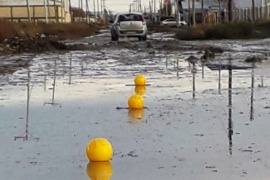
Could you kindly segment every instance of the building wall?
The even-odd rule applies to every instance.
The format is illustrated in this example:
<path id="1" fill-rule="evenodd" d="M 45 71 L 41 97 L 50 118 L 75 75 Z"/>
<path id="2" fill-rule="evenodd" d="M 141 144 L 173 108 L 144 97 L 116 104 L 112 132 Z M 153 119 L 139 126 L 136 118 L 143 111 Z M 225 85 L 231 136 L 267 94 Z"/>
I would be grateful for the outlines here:
<path id="1" fill-rule="evenodd" d="M 29 1 L 30 11 L 30 16 L 32 21 L 38 21 L 36 20 L 45 21 L 46 19 L 46 12 L 47 11 L 47 16 L 49 21 L 57 22 L 67 22 L 65 23 L 71 22 L 71 16 L 69 10 L 69 5 L 68 0 L 58 1 L 56 1 L 56 9 L 53 2 L 51 1 L 46 1 L 50 3 L 48 4 L 46 11 L 44 4 L 43 5 L 44 0 L 31 0 Z M 5 19 L 13 21 L 28 21 L 28 13 L 26 4 L 22 4 L 22 3 L 15 4 L 17 0 L 9 0 L 11 1 L 4 0 L 0 0 L 0 19 Z M 10 5 L 7 3 L 10 2 Z M 32 4 L 35 3 L 37 4 Z"/>

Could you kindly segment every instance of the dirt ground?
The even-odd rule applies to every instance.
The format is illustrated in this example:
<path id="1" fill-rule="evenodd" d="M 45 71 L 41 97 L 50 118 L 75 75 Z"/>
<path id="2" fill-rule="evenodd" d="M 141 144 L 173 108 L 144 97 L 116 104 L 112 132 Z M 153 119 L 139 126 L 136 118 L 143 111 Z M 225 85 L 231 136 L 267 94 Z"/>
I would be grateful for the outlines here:
<path id="1" fill-rule="evenodd" d="M 69 24 L 55 23 L 47 24 L 40 22 L 36 24 L 24 22 L 19 23 L 15 23 L 0 21 L 0 54 L 5 55 L 5 54 L 28 53 L 26 52 L 37 53 L 60 50 L 65 50 L 69 48 L 62 44 L 58 41 L 69 39 L 81 39 L 81 38 L 97 34 L 99 30 L 103 28 L 104 25 L 98 24 L 73 23 Z"/>

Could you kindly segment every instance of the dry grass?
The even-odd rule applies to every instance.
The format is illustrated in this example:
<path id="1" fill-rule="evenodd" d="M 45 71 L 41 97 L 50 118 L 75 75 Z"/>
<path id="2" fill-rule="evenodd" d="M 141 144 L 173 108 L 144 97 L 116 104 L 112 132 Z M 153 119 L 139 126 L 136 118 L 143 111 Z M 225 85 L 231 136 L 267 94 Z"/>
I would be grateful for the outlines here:
<path id="1" fill-rule="evenodd" d="M 209 26 L 203 26 L 199 25 L 195 27 L 192 27 L 182 28 L 176 33 L 175 37 L 178 39 L 183 40 L 194 40 L 205 39 L 205 35 L 204 33 L 205 29 Z"/>
<path id="2" fill-rule="evenodd" d="M 36 25 L 35 24 L 26 22 L 16 23 L 1 21 L 0 22 L 0 42 L 1 42 L 5 39 L 9 39 L 15 37 L 25 38 L 25 39 L 34 37 L 38 34 L 53 35 L 57 35 L 59 39 L 76 39 L 96 34 L 99 30 L 100 29 L 98 25 L 92 24 L 89 25 L 84 23 L 71 23 L 67 24 L 61 23 L 54 23 L 46 24 L 42 22 L 41 22 Z"/>

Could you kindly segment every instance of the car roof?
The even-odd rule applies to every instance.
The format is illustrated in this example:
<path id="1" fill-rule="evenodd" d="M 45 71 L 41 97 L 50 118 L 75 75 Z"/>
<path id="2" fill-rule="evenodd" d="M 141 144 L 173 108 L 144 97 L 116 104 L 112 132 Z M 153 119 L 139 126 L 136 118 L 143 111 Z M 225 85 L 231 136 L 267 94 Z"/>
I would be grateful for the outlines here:
<path id="1" fill-rule="evenodd" d="M 143 13 L 135 12 L 120 12 L 115 15 L 118 15 L 131 14 L 143 15 L 141 14 Z"/>

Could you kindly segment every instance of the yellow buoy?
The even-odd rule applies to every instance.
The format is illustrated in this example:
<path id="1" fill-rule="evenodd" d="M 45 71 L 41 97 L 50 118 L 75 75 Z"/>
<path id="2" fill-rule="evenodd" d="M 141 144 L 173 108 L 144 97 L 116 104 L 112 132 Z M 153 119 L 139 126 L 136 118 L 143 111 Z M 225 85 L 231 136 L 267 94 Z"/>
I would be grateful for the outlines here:
<path id="1" fill-rule="evenodd" d="M 129 109 L 128 115 L 131 122 L 136 123 L 141 121 L 144 115 L 144 110 L 142 109 Z"/>
<path id="2" fill-rule="evenodd" d="M 110 161 L 105 161 L 107 162 L 89 162 L 87 165 L 86 171 L 88 176 L 91 180 L 110 180 L 113 173 L 113 167 Z"/>
<path id="3" fill-rule="evenodd" d="M 111 144 L 107 139 L 101 138 L 95 138 L 87 145 L 86 150 L 86 154 L 89 160 L 92 161 L 109 161 L 112 157 L 113 153 L 113 149 Z"/>
<path id="4" fill-rule="evenodd" d="M 135 95 L 130 96 L 128 100 L 128 105 L 130 109 L 142 109 L 144 106 L 144 100 L 142 96 L 137 94 L 133 94 Z"/>
<path id="5" fill-rule="evenodd" d="M 134 92 L 139 95 L 144 95 L 146 92 L 146 86 L 135 86 Z"/>
<path id="6" fill-rule="evenodd" d="M 134 80 L 135 85 L 138 86 L 142 86 L 146 85 L 146 80 L 145 76 L 141 75 L 137 75 Z"/>

